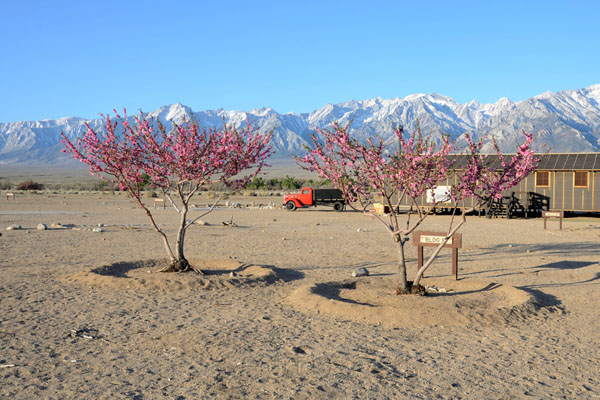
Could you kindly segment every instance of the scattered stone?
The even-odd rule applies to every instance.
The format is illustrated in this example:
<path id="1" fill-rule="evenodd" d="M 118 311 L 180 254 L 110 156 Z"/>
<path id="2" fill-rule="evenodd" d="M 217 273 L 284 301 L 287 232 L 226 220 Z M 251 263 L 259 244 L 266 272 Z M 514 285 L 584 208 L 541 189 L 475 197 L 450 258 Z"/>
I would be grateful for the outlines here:
<path id="1" fill-rule="evenodd" d="M 21 230 L 22 228 L 22 226 L 18 224 L 14 224 L 9 226 L 5 229 L 10 230 Z"/>
<path id="2" fill-rule="evenodd" d="M 296 346 L 294 346 L 293 348 L 292 346 L 292 351 L 297 354 L 306 354 L 306 351 L 300 347 Z"/>
<path id="3" fill-rule="evenodd" d="M 105 341 L 106 341 L 97 329 L 93 328 L 83 327 L 82 328 L 75 330 L 76 329 L 71 329 L 69 335 L 67 335 L 74 338 L 97 339 L 101 339 Z"/>
<path id="4" fill-rule="evenodd" d="M 282 237 L 282 238 L 280 239 L 284 241 L 288 239 L 286 237 Z"/>
<path id="5" fill-rule="evenodd" d="M 101 228 L 98 227 L 94 228 L 91 230 L 94 232 L 101 233 L 105 231 Z"/>
<path id="6" fill-rule="evenodd" d="M 222 221 L 222 224 L 225 226 L 237 227 L 237 224 L 233 222 L 233 215 L 229 221 Z"/>
<path id="7" fill-rule="evenodd" d="M 0 364 L 0 368 L 12 368 L 17 366 L 14 364 Z"/>
<path id="8" fill-rule="evenodd" d="M 361 228 L 357 228 L 357 232 L 361 233 L 359 232 L 365 232 L 365 230 Z"/>
<path id="9" fill-rule="evenodd" d="M 104 227 L 104 224 L 102 223 L 98 223 L 97 226 L 100 227 Z"/>
<path id="10" fill-rule="evenodd" d="M 315 226 L 320 226 L 320 223 L 317 222 L 316 224 L 315 222 Z"/>
<path id="11" fill-rule="evenodd" d="M 37 230 L 47 230 L 47 226 L 45 224 L 41 223 L 37 225 Z"/>
<path id="12" fill-rule="evenodd" d="M 435 286 L 427 286 L 426 285 L 425 290 L 427 293 L 446 293 L 450 291 L 452 291 L 444 288 L 439 288 Z"/>
<path id="13" fill-rule="evenodd" d="M 209 225 L 208 223 L 202 220 L 199 220 L 195 221 L 195 224 L 203 226 L 205 226 Z"/>
<path id="14" fill-rule="evenodd" d="M 233 277 L 238 277 L 238 275 L 235 271 L 231 271 L 229 275 L 230 277 L 235 278 Z"/>
<path id="15" fill-rule="evenodd" d="M 352 276 L 355 277 L 369 276 L 369 272 L 366 268 L 362 267 L 359 267 L 352 272 Z"/>
<path id="16" fill-rule="evenodd" d="M 2 235 L 2 233 L 0 233 L 0 238 Z"/>
<path id="17" fill-rule="evenodd" d="M 511 248 L 514 246 L 511 244 L 509 244 L 508 247 Z"/>
<path id="18" fill-rule="evenodd" d="M 530 253 L 530 250 L 526 250 L 526 253 Z"/>
<path id="19" fill-rule="evenodd" d="M 277 222 L 277 219 L 273 218 L 273 222 Z"/>

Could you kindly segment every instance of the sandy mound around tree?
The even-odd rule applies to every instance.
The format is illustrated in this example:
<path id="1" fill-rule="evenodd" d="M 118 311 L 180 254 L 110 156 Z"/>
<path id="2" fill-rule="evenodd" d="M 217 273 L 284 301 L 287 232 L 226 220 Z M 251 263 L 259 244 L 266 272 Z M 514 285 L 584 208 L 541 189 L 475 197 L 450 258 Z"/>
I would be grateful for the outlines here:
<path id="1" fill-rule="evenodd" d="M 225 288 L 266 284 L 280 280 L 280 278 L 272 267 L 240 263 L 234 260 L 202 259 L 190 259 L 190 264 L 195 268 L 203 271 L 205 275 L 192 272 L 180 273 L 163 273 L 158 271 L 169 263 L 167 259 L 160 259 L 117 263 L 102 266 L 86 271 L 82 271 L 67 275 L 63 279 L 69 282 L 78 283 L 88 286 L 103 286 L 115 288 L 165 292 L 188 290 Z"/>
<path id="2" fill-rule="evenodd" d="M 394 294 L 394 281 L 389 277 L 368 277 L 338 282 L 314 283 L 295 290 L 286 300 L 300 311 L 327 315 L 339 320 L 359 322 L 369 324 L 378 324 L 388 327 L 472 326 L 505 323 L 534 316 L 539 310 L 534 297 L 526 291 L 502 284 L 469 280 L 425 279 L 421 283 L 429 288 L 427 296 L 407 295 L 398 296 Z"/>

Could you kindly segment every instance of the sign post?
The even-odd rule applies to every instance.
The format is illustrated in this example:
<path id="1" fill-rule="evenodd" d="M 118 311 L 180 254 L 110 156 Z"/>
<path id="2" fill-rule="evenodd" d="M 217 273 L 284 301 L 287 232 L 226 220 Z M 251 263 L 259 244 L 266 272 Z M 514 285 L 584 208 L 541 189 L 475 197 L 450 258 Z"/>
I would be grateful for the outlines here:
<path id="1" fill-rule="evenodd" d="M 562 221 L 564 216 L 564 212 L 562 211 L 542 211 L 542 215 L 544 220 L 544 230 L 546 230 L 547 224 L 547 218 L 559 218 L 559 227 L 561 231 L 562 229 Z"/>
<path id="2" fill-rule="evenodd" d="M 431 232 L 415 231 L 413 234 L 413 245 L 417 246 L 417 268 L 420 269 L 423 264 L 424 247 L 437 247 L 441 243 L 442 243 L 447 234 L 443 232 Z M 462 234 L 456 232 L 443 247 L 452 249 L 452 273 L 456 281 L 458 278 L 458 249 L 462 247 Z"/>

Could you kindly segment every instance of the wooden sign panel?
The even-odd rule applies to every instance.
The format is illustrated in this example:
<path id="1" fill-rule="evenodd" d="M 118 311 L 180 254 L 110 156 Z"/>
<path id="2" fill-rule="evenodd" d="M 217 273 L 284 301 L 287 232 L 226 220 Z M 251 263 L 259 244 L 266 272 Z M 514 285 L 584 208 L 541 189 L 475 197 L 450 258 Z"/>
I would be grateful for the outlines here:
<path id="1" fill-rule="evenodd" d="M 429 232 L 417 231 L 413 233 L 413 244 L 417 246 L 436 247 L 443 241 L 447 234 L 443 232 Z M 456 232 L 448 241 L 443 247 L 458 248 L 462 248 L 462 234 Z"/>
<path id="2" fill-rule="evenodd" d="M 417 246 L 417 267 L 421 268 L 423 264 L 423 247 L 435 247 L 439 246 L 447 235 L 445 232 L 427 232 L 417 231 L 413 233 L 413 245 Z M 444 246 L 444 248 L 452 248 L 452 273 L 457 280 L 458 278 L 458 249 L 462 247 L 462 234 L 456 232 L 448 241 Z"/>
<path id="3" fill-rule="evenodd" d="M 543 217 L 546 218 L 554 217 L 557 218 L 562 218 L 563 216 L 563 212 L 561 211 L 543 211 Z"/>
<path id="4" fill-rule="evenodd" d="M 562 211 L 542 211 L 542 216 L 544 220 L 544 230 L 546 230 L 547 222 L 547 218 L 559 218 L 559 227 L 561 231 L 562 229 L 562 220 L 564 216 L 564 212 Z"/>

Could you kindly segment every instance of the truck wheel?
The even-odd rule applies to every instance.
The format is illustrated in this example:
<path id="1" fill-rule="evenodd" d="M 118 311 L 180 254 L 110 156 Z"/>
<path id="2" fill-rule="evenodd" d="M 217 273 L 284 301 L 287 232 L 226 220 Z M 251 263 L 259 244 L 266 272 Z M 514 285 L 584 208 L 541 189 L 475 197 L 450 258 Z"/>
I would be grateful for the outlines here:
<path id="1" fill-rule="evenodd" d="M 333 206 L 333 207 L 335 211 L 339 212 L 343 211 L 344 207 L 344 204 L 341 202 L 335 202 Z"/>
<path id="2" fill-rule="evenodd" d="M 288 201 L 290 202 L 286 203 L 286 209 L 290 211 L 292 211 L 296 210 L 296 206 L 294 202 L 292 201 Z"/>

